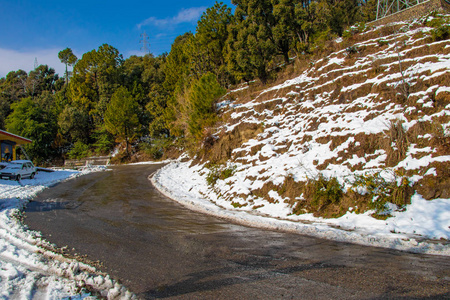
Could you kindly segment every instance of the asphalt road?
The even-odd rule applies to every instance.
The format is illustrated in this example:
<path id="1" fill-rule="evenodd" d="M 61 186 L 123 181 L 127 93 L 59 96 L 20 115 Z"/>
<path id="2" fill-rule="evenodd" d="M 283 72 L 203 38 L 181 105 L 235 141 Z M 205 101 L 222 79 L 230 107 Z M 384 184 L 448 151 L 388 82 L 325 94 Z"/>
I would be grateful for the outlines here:
<path id="1" fill-rule="evenodd" d="M 101 269 L 117 279 L 143 299 L 386 299 L 450 299 L 450 259 L 446 257 L 421 255 L 378 248 L 334 242 L 300 235 L 262 230 L 231 224 L 222 220 L 190 211 L 163 196 L 154 188 L 146 177 L 161 166 L 155 165 L 114 166 L 112 171 L 95 173 L 62 183 L 43 192 L 27 206 L 25 222 L 31 229 L 41 231 L 44 238 L 60 247 L 65 246 L 93 261 L 102 261 Z"/>

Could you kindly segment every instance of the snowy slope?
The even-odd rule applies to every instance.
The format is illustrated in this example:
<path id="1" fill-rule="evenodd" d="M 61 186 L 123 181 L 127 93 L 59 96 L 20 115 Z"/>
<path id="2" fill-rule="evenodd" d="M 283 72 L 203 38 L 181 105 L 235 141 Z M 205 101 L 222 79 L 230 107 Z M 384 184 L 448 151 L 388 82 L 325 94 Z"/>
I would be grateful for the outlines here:
<path id="1" fill-rule="evenodd" d="M 5 299 L 59 299 L 71 297 L 75 299 L 89 298 L 86 288 L 110 299 L 132 299 L 133 295 L 107 275 L 101 274 L 88 265 L 64 257 L 49 250 L 53 247 L 39 237 L 38 233 L 27 230 L 19 220 L 23 206 L 34 196 L 44 189 L 58 182 L 79 176 L 96 170 L 88 169 L 81 172 L 71 170 L 57 171 L 50 173 L 38 173 L 34 179 L 17 181 L 0 180 L 0 298 Z"/>
<path id="2" fill-rule="evenodd" d="M 252 92 L 246 86 L 230 92 L 219 106 L 223 121 L 214 136 L 215 143 L 206 150 L 208 160 L 201 163 L 185 162 L 172 163 L 153 176 L 153 181 L 165 194 L 195 209 L 253 225 L 289 230 L 332 239 L 419 252 L 450 255 L 450 204 L 447 171 L 450 165 L 450 44 L 448 40 L 434 41 L 429 37 L 432 29 L 424 25 L 424 19 L 410 24 L 399 23 L 386 27 L 373 28 L 344 41 L 336 41 L 333 46 L 338 49 L 326 57 L 315 61 L 299 76 L 259 92 Z M 295 205 L 303 205 L 303 194 L 288 195 L 283 187 L 320 177 L 337 179 L 345 191 L 356 188 L 353 184 L 359 177 L 377 175 L 383 182 L 406 183 L 414 192 L 405 208 L 387 203 L 384 208 L 387 218 L 373 218 L 376 211 L 351 205 L 336 218 L 327 218 L 319 216 L 306 206 L 294 214 Z M 355 191 L 363 195 L 368 191 L 360 188 Z M 406 136 L 393 134 L 396 128 Z M 213 174 L 217 175 L 211 184 Z"/>

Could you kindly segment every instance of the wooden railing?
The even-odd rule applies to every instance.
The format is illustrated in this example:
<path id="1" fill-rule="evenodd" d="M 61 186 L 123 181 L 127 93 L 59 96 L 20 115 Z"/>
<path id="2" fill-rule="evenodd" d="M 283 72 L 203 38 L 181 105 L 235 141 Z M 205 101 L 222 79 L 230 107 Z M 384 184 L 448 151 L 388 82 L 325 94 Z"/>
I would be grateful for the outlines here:
<path id="1" fill-rule="evenodd" d="M 99 157 L 91 157 L 83 159 L 75 160 L 65 160 L 64 165 L 65 167 L 70 168 L 79 168 L 87 166 L 104 165 L 109 165 L 111 157 L 109 156 L 103 156 Z"/>

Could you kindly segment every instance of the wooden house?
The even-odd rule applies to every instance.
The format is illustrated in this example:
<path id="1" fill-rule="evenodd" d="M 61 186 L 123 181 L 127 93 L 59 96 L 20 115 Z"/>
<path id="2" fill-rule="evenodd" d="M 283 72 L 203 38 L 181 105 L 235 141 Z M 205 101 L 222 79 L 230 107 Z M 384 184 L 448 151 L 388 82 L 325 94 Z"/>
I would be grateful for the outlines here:
<path id="1" fill-rule="evenodd" d="M 16 148 L 22 146 L 22 145 L 32 143 L 32 140 L 13 134 L 2 130 L 0 130 L 0 138 L 1 158 L 1 162 L 5 162 L 18 159 L 17 158 L 17 152 Z"/>

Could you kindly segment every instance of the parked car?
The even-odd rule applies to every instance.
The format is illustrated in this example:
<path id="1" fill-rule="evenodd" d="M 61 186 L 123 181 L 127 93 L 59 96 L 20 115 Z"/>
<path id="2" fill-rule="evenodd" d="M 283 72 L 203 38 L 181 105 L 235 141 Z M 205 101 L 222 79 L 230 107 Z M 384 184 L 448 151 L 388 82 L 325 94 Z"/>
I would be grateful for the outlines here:
<path id="1" fill-rule="evenodd" d="M 6 167 L 0 170 L 0 179 L 20 180 L 21 179 L 27 177 L 33 179 L 37 172 L 36 168 L 31 161 L 27 160 L 16 160 L 8 163 Z"/>

